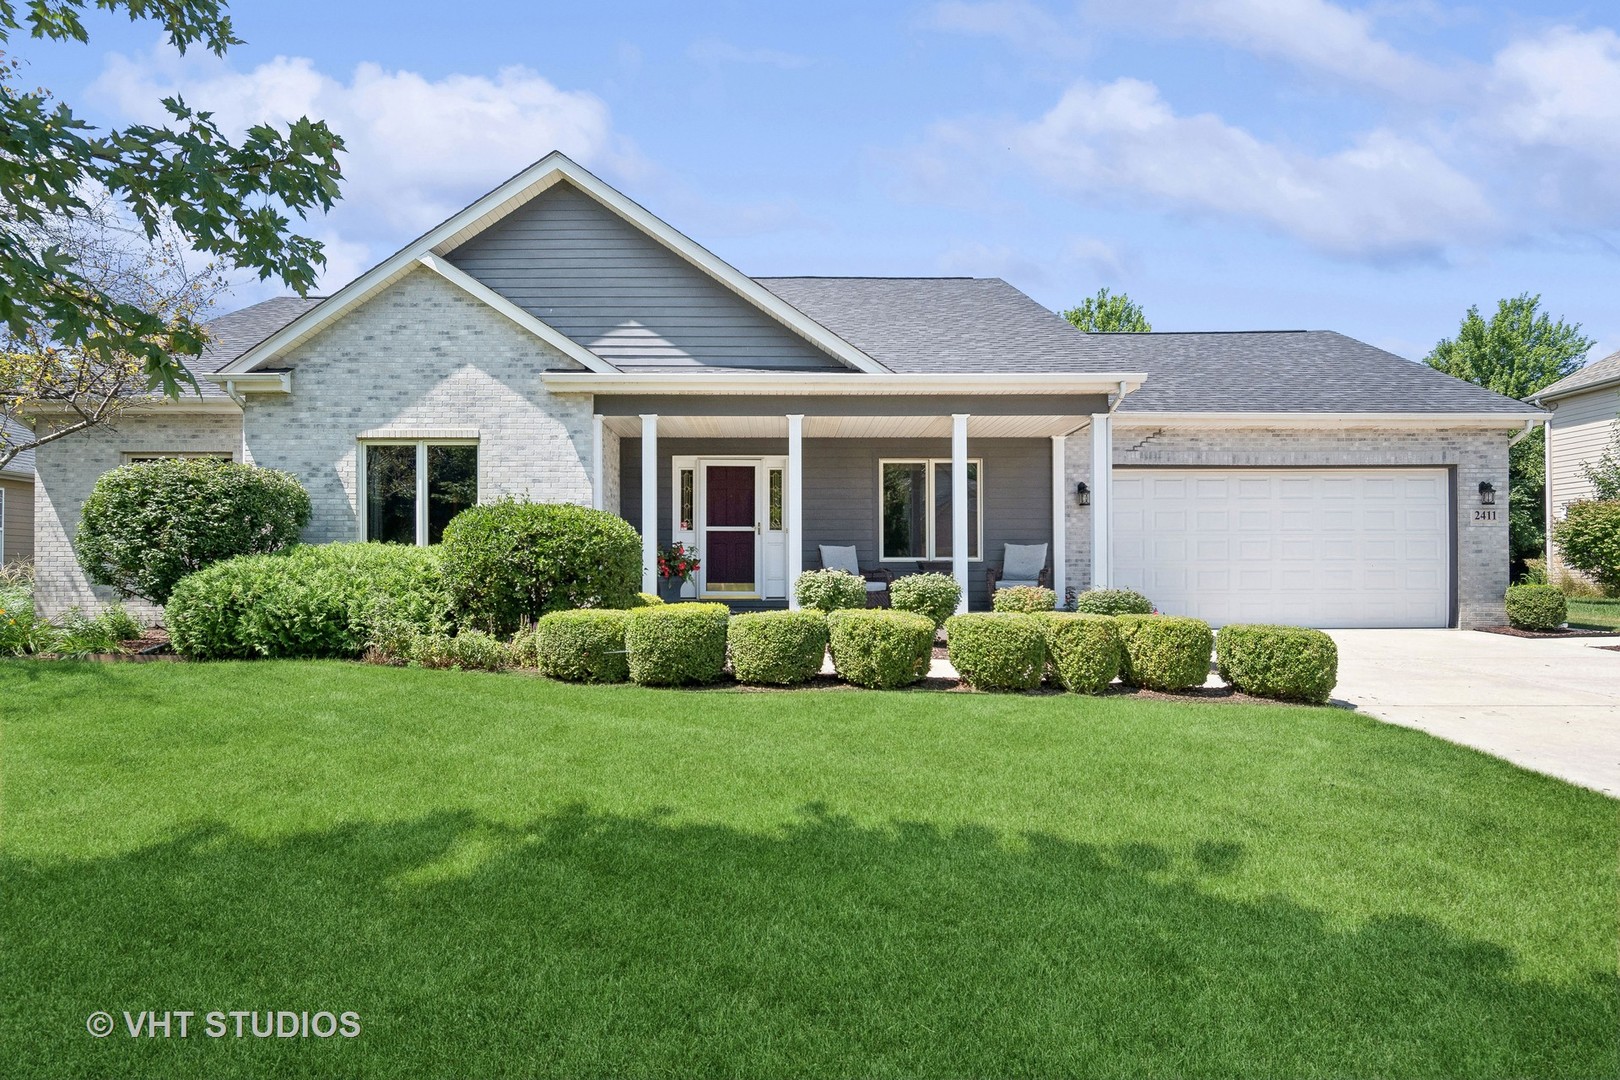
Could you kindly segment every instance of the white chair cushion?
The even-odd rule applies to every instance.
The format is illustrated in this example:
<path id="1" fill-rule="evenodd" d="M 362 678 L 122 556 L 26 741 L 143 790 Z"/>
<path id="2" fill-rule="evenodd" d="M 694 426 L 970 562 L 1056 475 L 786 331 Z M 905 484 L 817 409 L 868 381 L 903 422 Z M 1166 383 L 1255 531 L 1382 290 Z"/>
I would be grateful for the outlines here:
<path id="1" fill-rule="evenodd" d="M 830 570 L 841 570 L 860 577 L 855 546 L 819 545 L 823 568 Z"/>
<path id="2" fill-rule="evenodd" d="M 882 592 L 887 590 L 888 586 L 886 582 L 880 581 L 867 581 L 865 585 L 866 591 L 870 593 L 875 592 Z"/>
<path id="3" fill-rule="evenodd" d="M 1005 544 L 1002 573 L 1004 582 L 1015 582 L 1019 584 L 1035 584 L 1045 566 L 1048 544 L 1027 545 Z"/>

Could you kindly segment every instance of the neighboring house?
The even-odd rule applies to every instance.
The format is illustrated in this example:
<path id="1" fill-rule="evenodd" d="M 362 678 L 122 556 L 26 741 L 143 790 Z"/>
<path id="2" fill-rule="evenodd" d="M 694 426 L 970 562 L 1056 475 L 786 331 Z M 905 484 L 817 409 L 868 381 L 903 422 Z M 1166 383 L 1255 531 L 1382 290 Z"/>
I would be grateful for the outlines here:
<path id="1" fill-rule="evenodd" d="M 1332 332 L 1086 335 L 998 278 L 749 278 L 560 154 L 549 155 L 322 302 L 268 301 L 215 322 L 215 348 L 195 366 L 211 392 L 123 417 L 118 426 L 55 442 L 40 451 L 39 594 L 47 612 L 97 601 L 70 552 L 80 504 L 101 471 L 137 456 L 212 452 L 296 473 L 313 496 L 307 541 L 432 542 L 463 505 L 506 495 L 597 505 L 619 513 L 643 532 L 648 592 L 655 588 L 653 546 L 679 538 L 696 544 L 704 563 L 694 591 L 740 604 L 783 606 L 798 571 L 821 566 L 820 544 L 855 544 L 860 565 L 955 573 L 974 608 L 988 606 L 986 575 L 1009 543 L 1048 545 L 1050 578 L 1059 591 L 1111 584 L 1142 589 L 1164 610 L 1222 621 L 1278 621 L 1324 626 L 1469 626 L 1500 621 L 1507 574 L 1507 440 L 1541 419 L 1540 411 Z M 1482 507 L 1482 483 L 1504 493 Z"/>
<path id="2" fill-rule="evenodd" d="M 30 560 L 34 552 L 34 451 L 28 450 L 21 453 L 0 469 L 0 566 Z M 13 440 L 31 436 L 31 432 L 14 424 L 9 426 Z"/>
<path id="3" fill-rule="evenodd" d="M 1595 465 L 1606 449 L 1620 417 L 1620 351 L 1584 367 L 1532 396 L 1529 400 L 1551 411 L 1546 421 L 1546 512 L 1549 581 L 1568 575 L 1581 576 L 1563 565 L 1551 536 L 1553 526 L 1571 503 L 1594 497 L 1594 490 L 1584 471 L 1586 466 Z"/>

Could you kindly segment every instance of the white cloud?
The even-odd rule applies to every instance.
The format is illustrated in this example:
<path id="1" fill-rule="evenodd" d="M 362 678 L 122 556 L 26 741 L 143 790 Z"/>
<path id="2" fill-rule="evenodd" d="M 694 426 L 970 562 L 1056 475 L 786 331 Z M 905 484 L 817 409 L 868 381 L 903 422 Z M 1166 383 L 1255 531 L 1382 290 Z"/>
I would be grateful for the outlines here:
<path id="1" fill-rule="evenodd" d="M 254 122 L 284 123 L 303 115 L 325 120 L 345 140 L 343 200 L 329 217 L 305 227 L 328 241 L 329 266 L 320 288 L 332 289 L 551 150 L 560 149 L 585 165 L 634 172 L 642 168 L 632 151 L 614 134 L 608 105 L 589 92 L 562 90 L 536 72 L 520 67 L 503 69 L 494 78 L 454 74 L 434 81 L 411 71 L 391 71 L 373 63 L 360 64 L 346 80 L 327 75 L 306 58 L 280 57 L 243 72 L 221 60 L 192 53 L 183 58 L 161 46 L 142 57 L 110 56 L 90 91 L 93 98 L 119 117 L 148 121 L 163 119 L 159 100 L 177 93 L 196 107 L 211 110 L 223 129 L 237 132 Z"/>
<path id="2" fill-rule="evenodd" d="M 1586 32 L 1560 26 L 1534 38 L 1516 41 L 1497 53 L 1492 66 L 1492 112 L 1488 118 L 1502 136 L 1530 146 L 1550 146 L 1608 159 L 1620 155 L 1620 35 L 1606 28 Z"/>
<path id="3" fill-rule="evenodd" d="M 1348 81 L 1408 97 L 1430 98 L 1449 94 L 1455 84 L 1441 69 L 1396 48 L 1374 35 L 1372 16 L 1323 0 L 1093 0 L 1090 10 L 1112 21 L 1124 22 L 1158 31 L 1202 36 Z"/>
<path id="4" fill-rule="evenodd" d="M 999 38 L 1019 48 L 1065 57 L 1081 56 L 1090 50 L 1088 42 L 1074 33 L 1057 18 L 1028 0 L 946 0 L 933 6 L 925 15 L 924 24 L 932 29 L 975 36 Z"/>
<path id="5" fill-rule="evenodd" d="M 1134 269 L 1135 259 L 1112 244 L 1095 237 L 1074 237 L 1065 246 L 1065 255 L 1089 270 L 1093 274 L 1108 283 L 1116 283 Z"/>
<path id="6" fill-rule="evenodd" d="M 942 160 L 955 155 L 964 170 L 994 162 L 1010 147 L 1013 161 L 1058 188 L 1084 195 L 1138 200 L 1184 213 L 1213 215 L 1257 222 L 1333 255 L 1373 259 L 1431 257 L 1491 226 L 1494 213 L 1483 191 L 1426 145 L 1384 129 L 1363 134 L 1338 153 L 1315 155 L 1265 141 L 1210 114 L 1185 116 L 1174 113 L 1151 83 L 1121 78 L 1109 84 L 1074 83 L 1045 115 L 1028 123 L 983 122 L 941 125 L 917 155 L 926 179 L 939 172 Z M 959 159 L 966 147 L 976 160 Z"/>
<path id="7" fill-rule="evenodd" d="M 795 70 L 810 66 L 812 62 L 809 57 L 777 49 L 762 47 L 743 47 L 717 38 L 704 38 L 693 42 L 687 49 L 688 58 L 705 64 L 736 64 L 769 66 L 784 70 Z"/>

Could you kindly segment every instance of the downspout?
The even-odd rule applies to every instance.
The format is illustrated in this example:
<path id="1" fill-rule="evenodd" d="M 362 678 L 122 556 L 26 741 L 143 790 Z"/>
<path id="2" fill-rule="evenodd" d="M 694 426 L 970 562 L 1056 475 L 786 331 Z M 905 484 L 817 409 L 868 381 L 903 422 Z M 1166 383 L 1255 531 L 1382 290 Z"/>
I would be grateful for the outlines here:
<path id="1" fill-rule="evenodd" d="M 1543 418 L 1534 418 L 1525 421 L 1524 429 L 1512 437 L 1507 445 L 1510 449 L 1531 434 L 1537 426 L 1545 422 Z"/>
<path id="2" fill-rule="evenodd" d="M 226 395 L 241 408 L 245 410 L 245 397 L 237 393 L 234 380 L 227 379 L 224 386 Z"/>

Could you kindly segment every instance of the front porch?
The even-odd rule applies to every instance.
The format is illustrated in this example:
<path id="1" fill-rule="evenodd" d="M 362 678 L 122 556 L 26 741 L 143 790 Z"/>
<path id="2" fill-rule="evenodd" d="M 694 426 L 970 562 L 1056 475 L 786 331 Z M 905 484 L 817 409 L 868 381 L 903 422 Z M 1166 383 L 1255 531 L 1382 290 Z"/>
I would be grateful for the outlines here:
<path id="1" fill-rule="evenodd" d="M 823 568 L 821 545 L 853 546 L 861 569 L 881 568 L 898 577 L 925 571 L 951 574 L 963 588 L 962 611 L 990 607 L 989 570 L 1000 569 L 1006 544 L 1046 545 L 1047 579 L 1057 593 L 1107 582 L 1111 394 L 1074 392 L 1076 380 L 1095 390 L 1103 376 L 1043 376 L 1052 392 L 1038 395 L 1015 376 L 972 389 L 928 392 L 927 377 L 857 375 L 839 380 L 862 388 L 839 394 L 769 393 L 788 379 L 754 375 L 741 381 L 751 392 L 699 393 L 704 376 L 666 376 L 658 394 L 628 392 L 621 377 L 593 376 L 593 467 L 597 504 L 635 524 L 643 536 L 644 591 L 657 592 L 657 549 L 679 541 L 696 548 L 703 567 L 685 595 L 748 609 L 795 606 L 791 585 L 802 571 Z M 1080 507 L 1070 457 L 1072 443 L 1085 463 L 1086 506 Z M 1069 556 L 1079 549 L 1090 555 L 1075 566 Z"/>

